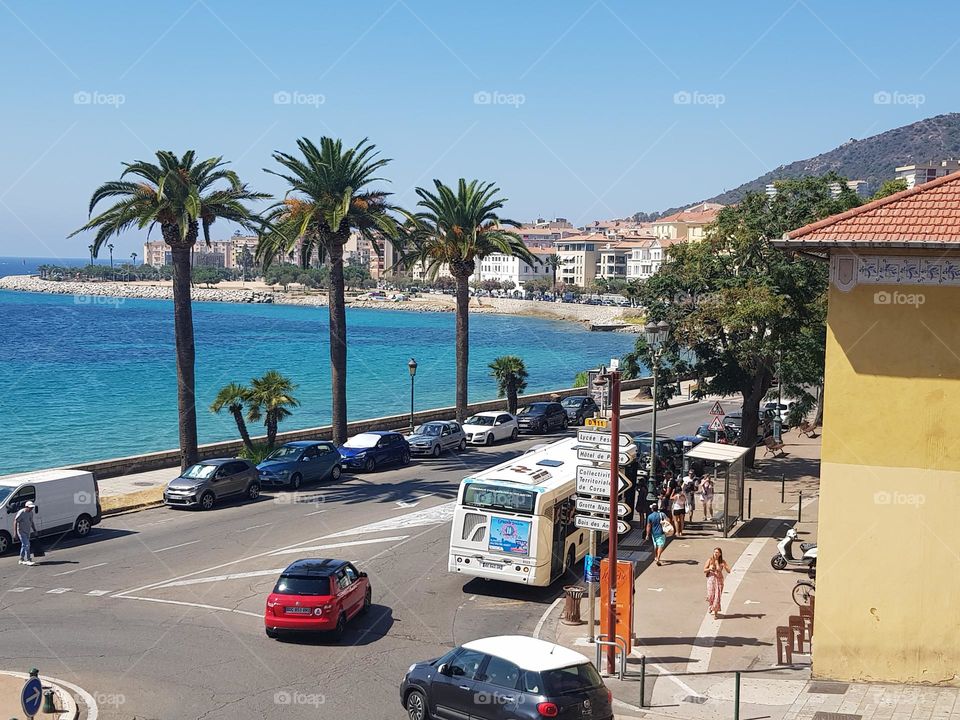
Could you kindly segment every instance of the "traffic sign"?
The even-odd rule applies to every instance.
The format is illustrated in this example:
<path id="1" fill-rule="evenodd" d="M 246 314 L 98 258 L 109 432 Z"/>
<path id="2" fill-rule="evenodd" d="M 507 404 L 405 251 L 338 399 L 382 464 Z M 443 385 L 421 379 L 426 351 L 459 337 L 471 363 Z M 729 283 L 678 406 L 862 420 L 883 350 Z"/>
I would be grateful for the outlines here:
<path id="1" fill-rule="evenodd" d="M 609 531 L 609 520 L 605 518 L 590 516 L 579 515 L 575 517 L 575 523 L 576 527 L 604 532 Z M 617 520 L 618 535 L 622 535 L 630 531 L 631 527 L 630 524 L 622 520 Z"/>
<path id="2" fill-rule="evenodd" d="M 609 516 L 609 502 L 607 501 L 578 497 L 575 502 L 576 510 L 580 512 L 585 512 Z M 618 503 L 618 517 L 627 517 L 630 513 L 630 507 L 625 503 Z"/>
<path id="3" fill-rule="evenodd" d="M 717 416 L 721 416 L 726 415 L 722 407 L 717 400 L 709 412 L 709 414 Z"/>
<path id="4" fill-rule="evenodd" d="M 604 418 L 585 418 L 584 423 L 585 427 L 604 428 L 608 428 L 608 420 Z"/>
<path id="5" fill-rule="evenodd" d="M 713 432 L 724 432 L 724 426 L 721 416 L 715 416 L 709 426 L 709 430 Z"/>
<path id="6" fill-rule="evenodd" d="M 578 446 L 577 451 L 578 460 L 582 460 L 608 464 L 611 460 L 611 453 L 607 450 Z M 618 455 L 620 465 L 626 465 L 633 461 L 636 457 L 637 450 L 635 444 L 631 443 L 621 449 Z"/>
<path id="7" fill-rule="evenodd" d="M 36 677 L 31 677 L 25 683 L 22 689 L 20 699 L 22 709 L 25 715 L 32 718 L 38 713 L 41 705 L 42 697 L 42 685 L 40 679 Z"/>
<path id="8" fill-rule="evenodd" d="M 609 497 L 610 489 L 610 474 L 609 469 L 589 466 L 577 466 L 577 494 L 605 497 Z M 622 475 L 620 475 L 618 485 L 618 495 L 623 493 L 631 487 L 632 483 Z"/>
<path id="9" fill-rule="evenodd" d="M 579 443 L 598 445 L 608 447 L 611 445 L 612 436 L 611 433 L 586 430 L 580 430 L 577 434 L 577 439 Z M 633 443 L 633 439 L 629 436 L 625 434 L 619 434 L 619 447 L 625 448 Z"/>

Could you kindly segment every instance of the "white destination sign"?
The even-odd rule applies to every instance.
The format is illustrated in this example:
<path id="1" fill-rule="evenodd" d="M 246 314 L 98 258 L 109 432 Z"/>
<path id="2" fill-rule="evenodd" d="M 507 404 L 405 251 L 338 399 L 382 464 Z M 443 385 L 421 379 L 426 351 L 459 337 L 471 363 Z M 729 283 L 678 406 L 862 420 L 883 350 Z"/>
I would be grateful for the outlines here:
<path id="1" fill-rule="evenodd" d="M 581 528 L 605 532 L 609 530 L 609 521 L 605 518 L 579 515 L 575 517 L 575 525 Z M 626 534 L 630 529 L 630 524 L 620 519 L 617 523 L 618 535 Z"/>
<path id="2" fill-rule="evenodd" d="M 610 489 L 610 472 L 608 468 L 600 468 L 588 466 L 577 466 L 577 493 L 584 495 L 604 496 L 609 497 Z M 630 487 L 631 483 L 621 475 L 618 479 L 618 494 L 622 493 Z"/>
<path id="3" fill-rule="evenodd" d="M 586 430 L 579 430 L 577 434 L 577 439 L 579 443 L 592 444 L 608 447 L 611 445 L 612 433 Z M 630 436 L 623 434 L 619 434 L 619 443 L 621 450 L 634 443 Z"/>
<path id="4" fill-rule="evenodd" d="M 604 450 L 584 447 L 581 446 L 577 448 L 577 454 L 578 460 L 582 460 L 603 463 L 609 463 L 611 459 L 611 454 L 608 450 Z M 629 464 L 636 456 L 636 446 L 631 443 L 618 453 L 618 460 L 621 465 Z"/>
<path id="5" fill-rule="evenodd" d="M 609 516 L 609 503 L 608 501 L 577 497 L 576 500 L 576 511 L 583 512 L 595 513 Z M 617 508 L 618 517 L 624 517 L 630 514 L 630 509 L 626 503 L 618 503 Z"/>

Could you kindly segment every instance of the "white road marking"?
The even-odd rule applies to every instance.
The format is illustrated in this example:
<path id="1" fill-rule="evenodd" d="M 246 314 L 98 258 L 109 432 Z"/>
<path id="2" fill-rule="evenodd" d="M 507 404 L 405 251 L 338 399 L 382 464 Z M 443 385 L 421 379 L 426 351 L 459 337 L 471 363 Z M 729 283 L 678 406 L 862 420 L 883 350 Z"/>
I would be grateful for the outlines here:
<path id="1" fill-rule="evenodd" d="M 195 607 L 201 609 L 223 611 L 249 616 L 262 619 L 263 613 L 256 613 L 235 609 L 190 602 L 151 598 L 128 595 L 121 595 L 122 599 L 129 599 L 182 606 Z"/>
<path id="2" fill-rule="evenodd" d="M 59 576 L 72 574 L 78 572 L 82 570 L 86 570 L 95 568 L 103 566 L 108 564 L 106 562 L 93 565 L 66 571 L 59 573 L 54 574 L 54 576 Z"/>
<path id="3" fill-rule="evenodd" d="M 666 677 L 677 685 L 686 695 L 696 697 L 703 697 L 703 695 L 685 683 L 661 665 L 653 662 L 647 661 L 647 665 L 655 669 L 658 675 Z M 634 650 L 630 653 L 632 657 L 639 659 L 644 656 L 638 652 L 638 648 L 634 648 Z"/>
<path id="4" fill-rule="evenodd" d="M 85 593 L 89 596 L 103 596 L 109 594 L 110 591 L 102 590 L 94 590 L 87 593 Z"/>
<path id="5" fill-rule="evenodd" d="M 682 423 L 675 423 L 673 424 L 662 426 L 658 426 L 658 430 L 663 430 L 678 426 Z"/>
<path id="6" fill-rule="evenodd" d="M 71 591 L 73 588 L 56 588 L 47 591 L 47 594 L 63 594 Z"/>
<path id="7" fill-rule="evenodd" d="M 326 512 L 326 510 L 320 510 L 309 513 L 308 513 L 304 516 L 307 517 L 320 514 Z"/>
<path id="8" fill-rule="evenodd" d="M 246 528 L 242 530 L 236 532 L 241 533 L 256 529 L 267 527 L 272 525 L 274 523 L 267 523 L 265 524 L 257 525 Z"/>
<path id="9" fill-rule="evenodd" d="M 353 529 L 327 535 L 320 539 L 327 539 L 409 528 L 443 523 L 452 520 L 456 503 L 452 501 L 437 506 L 366 525 Z"/>
<path id="10" fill-rule="evenodd" d="M 732 598 L 753 562 L 758 556 L 764 545 L 772 538 L 768 537 L 780 523 L 775 518 L 767 522 L 760 533 L 761 537 L 757 537 L 748 545 L 732 568 L 732 571 L 726 580 L 723 594 Z M 712 615 L 706 614 L 695 637 L 700 644 L 694 644 L 691 648 L 690 659 L 688 663 L 687 672 L 692 673 L 708 671 L 713 647 L 721 625 L 721 620 L 714 619 Z"/>
<path id="11" fill-rule="evenodd" d="M 658 588 L 654 588 L 650 587 L 652 588 L 648 588 L 648 590 L 656 592 L 662 592 L 664 588 L 660 587 Z"/>
<path id="12" fill-rule="evenodd" d="M 760 604 L 760 602 L 759 601 L 747 600 L 743 602 L 745 605 Z"/>
<path id="13" fill-rule="evenodd" d="M 16 587 L 12 588 L 7 592 L 16 593 L 26 592 L 33 589 L 32 587 L 24 587 L 20 586 L 22 587 Z"/>
<path id="14" fill-rule="evenodd" d="M 273 569 L 221 575 L 201 578 L 195 578 L 167 583 L 154 587 L 153 590 L 175 587 L 179 587 L 238 579 L 243 579 L 268 575 L 277 575 L 286 569 L 282 567 Z"/>
<path id="15" fill-rule="evenodd" d="M 195 540 L 176 545 L 167 547 L 160 549 L 154 550 L 151 552 L 157 553 L 179 548 L 200 542 L 199 540 Z"/>
<path id="16" fill-rule="evenodd" d="M 533 637 L 539 639 L 543 627 L 548 617 L 564 598 L 560 597 L 555 600 L 544 612 L 535 627 Z"/>
<path id="17" fill-rule="evenodd" d="M 304 547 L 287 548 L 275 551 L 269 554 L 272 556 L 281 555 L 296 554 L 354 546 L 387 542 L 392 542 L 404 540 L 410 536 L 404 535 L 402 536 L 396 536 L 329 544 Z"/>
<path id="18" fill-rule="evenodd" d="M 396 501 L 396 505 L 401 508 L 409 508 L 416 507 L 420 501 L 428 497 L 435 495 L 437 493 L 428 493 L 417 496 L 412 499 L 414 501 Z"/>

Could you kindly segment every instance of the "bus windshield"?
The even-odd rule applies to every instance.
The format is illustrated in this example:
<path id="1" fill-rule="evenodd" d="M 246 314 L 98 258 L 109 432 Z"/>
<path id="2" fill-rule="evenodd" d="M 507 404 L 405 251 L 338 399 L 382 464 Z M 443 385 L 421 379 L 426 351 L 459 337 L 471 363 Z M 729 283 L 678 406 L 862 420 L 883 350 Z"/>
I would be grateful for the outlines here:
<path id="1" fill-rule="evenodd" d="M 522 489 L 471 483 L 466 485 L 463 502 L 464 505 L 493 510 L 501 510 L 530 515 L 534 512 L 536 493 Z"/>

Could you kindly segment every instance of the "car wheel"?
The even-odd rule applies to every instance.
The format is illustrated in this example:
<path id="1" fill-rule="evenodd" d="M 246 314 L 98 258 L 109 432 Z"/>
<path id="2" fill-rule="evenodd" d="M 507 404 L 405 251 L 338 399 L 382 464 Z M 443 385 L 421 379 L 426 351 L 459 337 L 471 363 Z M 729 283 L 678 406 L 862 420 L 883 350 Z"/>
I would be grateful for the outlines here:
<path id="1" fill-rule="evenodd" d="M 442 450 L 440 446 L 441 445 L 435 445 L 432 451 L 432 457 L 437 458 L 439 458 L 441 454 Z"/>
<path id="2" fill-rule="evenodd" d="M 295 473 L 290 479 L 289 484 L 289 488 L 295 491 L 299 489 L 302 483 L 302 477 L 299 473 Z"/>
<path id="3" fill-rule="evenodd" d="M 246 494 L 248 499 L 252 501 L 257 499 L 260 494 L 260 486 L 258 482 L 252 482 L 248 488 Z"/>
<path id="4" fill-rule="evenodd" d="M 488 434 L 485 438 L 484 444 L 485 446 L 489 446 L 493 444 L 494 442 L 494 437 L 492 433 Z"/>
<path id="5" fill-rule="evenodd" d="M 409 451 L 404 450 L 401 456 L 401 464 L 406 465 L 410 463 L 411 457 Z"/>
<path id="6" fill-rule="evenodd" d="M 81 514 L 76 520 L 74 528 L 74 533 L 76 537 L 83 538 L 87 536 L 91 532 L 92 526 L 92 520 L 90 516 L 86 514 Z"/>
<path id="7" fill-rule="evenodd" d="M 276 639 L 278 636 L 276 629 L 267 627 L 265 629 L 265 633 L 268 638 Z"/>
<path id="8" fill-rule="evenodd" d="M 365 460 L 364 466 L 364 471 L 369 473 L 375 471 L 376 467 L 376 462 L 374 458 L 370 457 Z"/>
<path id="9" fill-rule="evenodd" d="M 562 421 L 561 427 L 561 431 L 565 432 L 568 430 L 569 422 L 568 424 L 568 420 L 565 416 Z"/>
<path id="10" fill-rule="evenodd" d="M 518 439 L 519 435 L 519 430 L 516 428 L 514 428 L 511 433 L 511 439 L 512 441 L 516 441 Z"/>
<path id="11" fill-rule="evenodd" d="M 5 532 L 0 531 L 0 555 L 6 554 L 10 549 L 12 544 L 12 540 L 11 535 Z"/>
<path id="12" fill-rule="evenodd" d="M 458 446 L 458 451 L 461 452 L 465 450 L 467 445 L 466 440 L 465 438 L 460 440 L 460 442 Z"/>
<path id="13" fill-rule="evenodd" d="M 366 591 L 362 608 L 360 613 L 367 613 L 372 605 L 372 590 L 368 587 Z"/>
<path id="14" fill-rule="evenodd" d="M 339 480 L 342 474 L 342 468 L 339 464 L 334 466 L 331 470 L 330 474 L 330 478 L 334 481 Z"/>
<path id="15" fill-rule="evenodd" d="M 412 690 L 406 698 L 405 707 L 409 720 L 429 720 L 430 717 L 427 710 L 425 697 L 421 691 L 417 690 Z"/>
<path id="16" fill-rule="evenodd" d="M 338 619 L 336 627 L 332 632 L 330 637 L 335 641 L 340 641 L 342 638 L 345 631 L 346 623 L 346 618 L 345 614 L 341 613 Z"/>
<path id="17" fill-rule="evenodd" d="M 199 505 L 202 510 L 210 510 L 214 506 L 215 498 L 212 492 L 207 491 L 200 497 Z"/>

